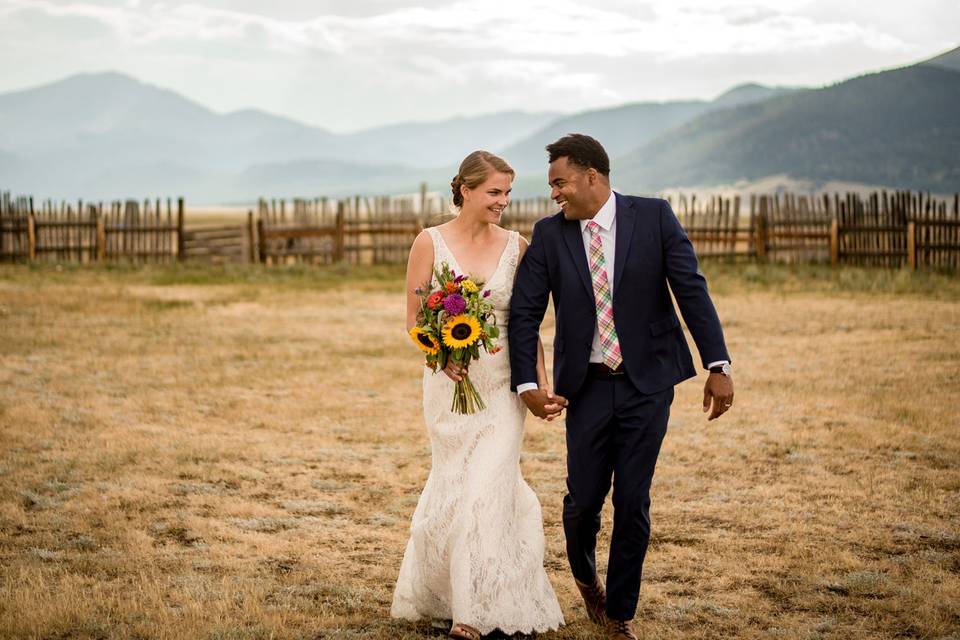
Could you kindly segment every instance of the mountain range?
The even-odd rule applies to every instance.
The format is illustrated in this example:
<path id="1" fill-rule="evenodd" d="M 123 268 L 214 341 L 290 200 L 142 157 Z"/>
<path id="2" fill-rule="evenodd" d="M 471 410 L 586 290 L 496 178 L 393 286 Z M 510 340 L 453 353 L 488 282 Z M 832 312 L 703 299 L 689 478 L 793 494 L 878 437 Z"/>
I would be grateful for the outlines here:
<path id="1" fill-rule="evenodd" d="M 116 73 L 79 74 L 53 83 L 0 96 L 0 189 L 46 197 L 98 199 L 180 195 L 195 203 L 245 202 L 254 198 L 410 192 L 422 181 L 444 192 L 460 158 L 478 147 L 501 153 L 517 170 L 516 195 L 543 195 L 547 143 L 576 130 L 603 141 L 612 159 L 614 185 L 625 191 L 637 193 L 782 175 L 819 182 L 838 180 L 944 192 L 960 190 L 960 53 L 960 47 L 916 65 L 861 76 L 823 88 L 768 87 L 755 84 L 740 85 L 712 100 L 643 102 L 576 113 L 511 111 L 431 122 L 407 122 L 350 133 L 337 133 L 253 109 L 219 114 L 174 92 Z"/>

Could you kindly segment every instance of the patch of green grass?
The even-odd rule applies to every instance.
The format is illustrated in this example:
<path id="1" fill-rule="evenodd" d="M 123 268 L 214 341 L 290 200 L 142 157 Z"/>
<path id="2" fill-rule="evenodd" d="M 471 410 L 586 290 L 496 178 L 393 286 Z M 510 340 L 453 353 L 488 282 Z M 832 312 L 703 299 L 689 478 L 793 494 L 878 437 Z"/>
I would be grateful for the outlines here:
<path id="1" fill-rule="evenodd" d="M 792 264 L 732 263 L 707 260 L 700 265 L 712 290 L 720 294 L 744 290 L 775 291 L 785 293 L 808 293 L 812 292 L 837 294 L 862 293 L 889 295 L 912 295 L 945 300 L 960 300 L 960 274 L 934 271 L 911 271 L 907 269 L 888 269 L 845 266 L 838 268 L 820 264 Z"/>
<path id="2" fill-rule="evenodd" d="M 189 301 L 179 300 L 167 300 L 149 299 L 142 302 L 145 308 L 152 311 L 160 311 L 178 309 L 192 307 L 193 303 Z"/>
<path id="3" fill-rule="evenodd" d="M 300 288 L 334 288 L 348 282 L 363 281 L 388 282 L 392 285 L 404 275 L 403 265 L 315 265 L 301 264 L 274 266 L 243 264 L 212 265 L 200 263 L 181 263 L 167 266 L 150 274 L 150 283 L 156 285 L 209 284 L 275 284 Z"/>
<path id="4" fill-rule="evenodd" d="M 297 289 L 326 290 L 346 286 L 361 286 L 364 290 L 395 289 L 404 276 L 405 265 L 316 265 L 302 264 L 271 266 L 256 264 L 227 264 L 217 265 L 200 262 L 137 265 L 123 262 L 92 265 L 39 263 L 0 265 L 0 279 L 28 284 L 49 284 L 76 283 L 80 276 L 92 283 L 139 284 L 162 286 L 191 285 L 239 285 L 248 284 Z"/>
<path id="5" fill-rule="evenodd" d="M 78 277 L 86 278 L 93 284 L 144 284 L 160 286 L 195 285 L 250 285 L 292 289 L 329 290 L 347 286 L 365 291 L 396 290 L 404 278 L 405 265 L 321 265 L 299 264 L 272 266 L 256 264 L 227 264 L 217 265 L 201 262 L 138 265 L 124 262 L 101 264 L 62 264 L 44 263 L 0 265 L 0 280 L 45 284 L 76 283 Z M 745 290 L 774 291 L 786 294 L 801 293 L 906 295 L 945 300 L 960 300 L 960 273 L 853 267 L 834 268 L 823 264 L 769 264 L 725 261 L 706 259 L 700 264 L 712 292 L 721 295 Z"/>

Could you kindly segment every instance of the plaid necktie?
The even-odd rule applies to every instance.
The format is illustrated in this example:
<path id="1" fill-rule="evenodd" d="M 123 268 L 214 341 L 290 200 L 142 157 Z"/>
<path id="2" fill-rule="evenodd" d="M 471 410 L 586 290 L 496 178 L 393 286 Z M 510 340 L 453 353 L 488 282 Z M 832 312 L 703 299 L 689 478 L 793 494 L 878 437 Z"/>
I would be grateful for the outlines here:
<path id="1" fill-rule="evenodd" d="M 607 273 L 600 234 L 600 226 L 595 222 L 591 220 L 586 225 L 591 236 L 589 256 L 590 267 L 597 313 L 597 318 L 602 359 L 604 363 L 611 369 L 615 369 L 623 362 L 615 326 L 612 304 L 612 295 Z"/>

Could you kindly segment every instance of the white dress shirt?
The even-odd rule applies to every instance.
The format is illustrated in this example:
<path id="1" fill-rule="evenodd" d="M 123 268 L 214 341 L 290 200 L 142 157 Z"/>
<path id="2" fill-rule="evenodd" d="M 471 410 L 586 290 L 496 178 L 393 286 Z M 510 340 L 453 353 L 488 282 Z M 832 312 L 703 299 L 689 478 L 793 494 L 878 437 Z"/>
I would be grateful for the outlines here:
<path id="1" fill-rule="evenodd" d="M 611 190 L 609 197 L 597 212 L 592 219 L 580 220 L 581 233 L 586 256 L 590 255 L 591 232 L 587 229 L 587 225 L 591 220 L 599 225 L 601 242 L 608 282 L 612 297 L 613 292 L 616 227 L 616 204 L 615 193 Z M 592 345 L 589 361 L 593 363 L 602 363 L 603 359 L 600 347 L 600 335 L 598 326 L 595 320 Z M 529 390 L 538 389 L 538 384 L 534 382 L 518 384 L 517 393 L 521 394 Z M 726 360 L 709 363 L 708 368 L 727 363 Z"/>

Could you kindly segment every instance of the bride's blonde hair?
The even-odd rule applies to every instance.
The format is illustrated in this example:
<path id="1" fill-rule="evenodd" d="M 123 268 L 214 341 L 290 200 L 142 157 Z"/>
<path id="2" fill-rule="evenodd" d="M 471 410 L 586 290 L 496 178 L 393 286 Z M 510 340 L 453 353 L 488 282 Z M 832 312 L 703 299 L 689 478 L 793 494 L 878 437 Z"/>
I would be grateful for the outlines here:
<path id="1" fill-rule="evenodd" d="M 511 166 L 499 156 L 483 150 L 478 150 L 471 153 L 462 161 L 457 174 L 450 183 L 453 196 L 453 205 L 457 210 L 463 205 L 463 197 L 461 191 L 461 186 L 465 186 L 471 190 L 482 184 L 493 172 L 505 173 L 514 177 L 515 173 Z"/>

